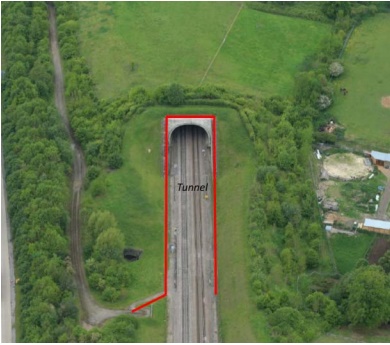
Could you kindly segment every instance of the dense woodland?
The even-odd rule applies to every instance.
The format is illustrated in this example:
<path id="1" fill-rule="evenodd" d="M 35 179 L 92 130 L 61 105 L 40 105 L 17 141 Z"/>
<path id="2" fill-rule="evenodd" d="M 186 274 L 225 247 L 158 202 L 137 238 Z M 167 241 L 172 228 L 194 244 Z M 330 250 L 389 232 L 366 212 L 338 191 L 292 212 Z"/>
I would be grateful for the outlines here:
<path id="1" fill-rule="evenodd" d="M 313 188 L 310 157 L 314 140 L 334 142 L 337 137 L 315 134 L 317 128 L 330 119 L 333 89 L 329 66 L 338 60 L 347 33 L 352 26 L 378 10 L 374 4 L 326 3 L 316 19 L 333 22 L 333 32 L 322 44 L 317 54 L 306 59 L 296 77 L 293 96 L 286 98 L 275 96 L 264 99 L 235 93 L 222 87 L 210 85 L 192 87 L 170 84 L 151 91 L 140 87 L 129 90 L 128 97 L 111 100 L 100 100 L 95 96 L 94 85 L 85 60 L 79 52 L 77 3 L 56 3 L 58 35 L 66 81 L 66 97 L 71 126 L 85 153 L 88 170 L 85 186 L 91 188 L 93 197 L 104 193 L 104 179 L 98 178 L 103 170 L 121 168 L 122 125 L 146 107 L 160 104 L 173 105 L 218 105 L 237 109 L 256 150 L 257 158 L 257 177 L 251 193 L 249 226 L 246 230 L 251 247 L 251 284 L 256 296 L 256 306 L 267 315 L 270 333 L 275 341 L 288 342 L 310 341 L 320 334 L 342 324 L 375 328 L 390 321 L 390 296 L 389 255 L 383 258 L 378 266 L 361 261 L 354 271 L 341 277 L 335 271 L 327 253 L 327 243 L 321 227 L 317 202 Z M 9 210 L 14 241 L 17 275 L 20 280 L 20 340 L 26 342 L 96 341 L 111 342 L 127 342 L 135 337 L 137 323 L 126 315 L 111 321 L 103 328 L 86 331 L 78 326 L 79 312 L 72 275 L 67 234 L 69 218 L 68 209 L 72 154 L 66 132 L 53 103 L 53 70 L 49 48 L 47 11 L 45 3 L 2 3 L 2 36 L 5 76 L 2 80 L 2 131 Z M 121 260 L 124 239 L 113 215 L 106 211 L 85 209 L 82 214 L 84 221 L 84 254 L 90 286 L 108 301 L 116 301 L 119 291 L 131 278 Z M 290 11 L 293 5 L 280 4 L 279 13 Z"/>

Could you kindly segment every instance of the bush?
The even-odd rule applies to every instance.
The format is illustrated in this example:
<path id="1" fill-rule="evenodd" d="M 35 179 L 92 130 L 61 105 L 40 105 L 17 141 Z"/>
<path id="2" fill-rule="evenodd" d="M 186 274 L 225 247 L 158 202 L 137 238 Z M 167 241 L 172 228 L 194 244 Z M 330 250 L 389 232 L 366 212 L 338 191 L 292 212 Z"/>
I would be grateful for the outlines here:
<path id="1" fill-rule="evenodd" d="M 105 182 L 102 178 L 94 180 L 91 184 L 90 189 L 92 197 L 95 197 L 93 198 L 103 195 L 105 192 Z"/>
<path id="2" fill-rule="evenodd" d="M 115 153 L 111 155 L 110 155 L 108 159 L 108 164 L 111 169 L 119 169 L 123 164 L 123 159 L 119 153 Z"/>
<path id="3" fill-rule="evenodd" d="M 337 77 L 341 75 L 344 71 L 344 68 L 341 63 L 337 62 L 333 62 L 329 67 L 329 74 L 333 77 Z"/>
<path id="4" fill-rule="evenodd" d="M 120 292 L 114 288 L 112 287 L 108 287 L 103 291 L 102 296 L 103 300 L 110 302 L 114 302 L 114 301 L 118 300 L 119 296 L 120 296 Z"/>
<path id="5" fill-rule="evenodd" d="M 327 96 L 323 94 L 321 95 L 320 95 L 318 100 L 317 103 L 320 110 L 324 110 L 330 107 L 331 103 L 332 103 L 331 99 Z"/>
<path id="6" fill-rule="evenodd" d="M 94 180 L 99 176 L 100 172 L 100 168 L 96 166 L 90 166 L 88 169 L 87 173 L 87 177 L 90 182 Z"/>

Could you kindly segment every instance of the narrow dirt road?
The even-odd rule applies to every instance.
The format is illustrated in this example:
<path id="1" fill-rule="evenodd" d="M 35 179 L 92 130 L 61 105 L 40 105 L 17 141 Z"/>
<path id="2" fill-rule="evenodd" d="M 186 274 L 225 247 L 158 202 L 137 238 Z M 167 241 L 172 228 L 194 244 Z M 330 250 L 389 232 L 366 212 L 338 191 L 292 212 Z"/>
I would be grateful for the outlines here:
<path id="1" fill-rule="evenodd" d="M 16 338 L 14 325 L 15 323 L 15 285 L 13 249 L 11 241 L 11 237 L 9 221 L 6 211 L 6 203 L 7 199 L 6 194 L 4 178 L 4 174 L 2 172 L 1 201 L 1 335 L 1 343 L 16 343 Z"/>
<path id="2" fill-rule="evenodd" d="M 47 3 L 50 23 L 50 38 L 51 50 L 55 74 L 55 103 L 63 121 L 72 143 L 74 161 L 72 178 L 73 182 L 71 209 L 70 217 L 71 221 L 69 231 L 71 243 L 71 259 L 73 267 L 75 271 L 75 277 L 81 305 L 84 313 L 83 318 L 86 323 L 92 325 L 96 325 L 101 323 L 105 320 L 129 312 L 127 308 L 123 310 L 113 310 L 100 307 L 92 297 L 89 290 L 84 268 L 83 263 L 81 242 L 80 223 L 79 215 L 80 213 L 80 201 L 86 167 L 82 151 L 79 144 L 76 140 L 70 127 L 67 115 L 64 91 L 64 79 L 62 69 L 57 37 L 55 6 L 51 3 Z"/>

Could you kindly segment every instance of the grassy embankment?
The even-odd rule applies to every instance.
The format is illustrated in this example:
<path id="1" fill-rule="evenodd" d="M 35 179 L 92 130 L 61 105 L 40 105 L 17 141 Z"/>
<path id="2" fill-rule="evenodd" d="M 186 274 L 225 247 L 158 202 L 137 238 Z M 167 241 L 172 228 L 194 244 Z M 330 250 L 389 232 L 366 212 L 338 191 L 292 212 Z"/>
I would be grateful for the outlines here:
<path id="1" fill-rule="evenodd" d="M 202 2 L 184 3 L 177 2 L 163 3 L 86 2 L 80 4 L 81 21 L 81 48 L 90 65 L 100 96 L 105 98 L 127 93 L 131 87 L 140 85 L 149 88 L 154 88 L 162 84 L 176 82 L 188 85 L 198 85 L 240 7 L 237 3 Z M 315 51 L 321 39 L 329 33 L 330 26 L 318 22 L 269 14 L 249 9 L 244 6 L 204 82 L 217 84 L 237 90 L 251 93 L 259 91 L 263 94 L 288 94 L 293 84 L 293 77 L 305 57 Z"/>
<path id="2" fill-rule="evenodd" d="M 382 108 L 381 101 L 382 96 L 390 96 L 390 79 L 389 48 L 390 26 L 390 14 L 379 14 L 364 21 L 362 25 L 356 28 L 348 44 L 344 57 L 345 73 L 336 84 L 336 91 L 340 87 L 346 87 L 349 91 L 347 96 L 339 94 L 331 111 L 346 128 L 346 139 L 353 141 L 361 147 L 368 149 L 384 150 L 388 153 L 390 146 L 390 109 Z"/>
<path id="3" fill-rule="evenodd" d="M 107 188 L 104 197 L 93 199 L 86 195 L 84 204 L 99 209 L 106 209 L 113 213 L 117 219 L 119 226 L 125 233 L 127 244 L 144 250 L 141 260 L 131 264 L 133 268 L 133 281 L 126 293 L 127 297 L 115 305 L 126 305 L 162 290 L 163 276 L 163 186 L 161 144 L 161 121 L 166 114 L 173 113 L 189 114 L 204 113 L 212 113 L 217 115 L 218 147 L 218 217 L 219 243 L 219 307 L 221 330 L 221 336 L 224 341 L 268 341 L 268 336 L 265 329 L 259 325 L 264 324 L 261 313 L 255 311 L 255 306 L 249 284 L 249 246 L 247 240 L 247 217 L 249 206 L 249 190 L 255 176 L 255 167 L 254 150 L 236 112 L 229 109 L 206 107 L 182 107 L 178 108 L 154 107 L 136 117 L 127 124 L 123 147 L 124 164 L 122 168 L 105 176 Z M 140 321 L 139 339 L 143 341 L 165 341 L 165 302 L 158 302 L 154 307 L 154 319 Z"/>

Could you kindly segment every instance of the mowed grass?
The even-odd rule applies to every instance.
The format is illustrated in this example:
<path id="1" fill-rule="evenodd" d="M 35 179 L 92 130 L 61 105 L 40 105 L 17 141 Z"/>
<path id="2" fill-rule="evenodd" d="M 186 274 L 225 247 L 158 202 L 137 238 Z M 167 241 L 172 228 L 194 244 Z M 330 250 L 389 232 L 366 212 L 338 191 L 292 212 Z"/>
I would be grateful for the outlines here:
<path id="1" fill-rule="evenodd" d="M 237 3 L 217 2 L 103 2 L 83 2 L 79 4 L 81 12 L 81 49 L 91 68 L 94 79 L 97 84 L 97 89 L 101 97 L 113 97 L 120 93 L 126 93 L 132 87 L 141 85 L 148 88 L 154 88 L 159 85 L 174 82 L 195 85 L 199 83 L 211 59 L 239 8 Z"/>
<path id="2" fill-rule="evenodd" d="M 128 290 L 130 298 L 125 302 L 129 304 L 162 290 L 163 278 L 163 185 L 161 147 L 162 143 L 161 122 L 166 114 L 202 114 L 209 113 L 217 115 L 218 203 L 219 294 L 218 303 L 221 341 L 230 342 L 256 342 L 269 340 L 263 315 L 256 309 L 249 282 L 249 246 L 247 240 L 247 220 L 249 205 L 249 190 L 255 176 L 254 155 L 253 147 L 236 111 L 221 107 L 154 107 L 135 117 L 127 124 L 123 148 L 124 166 L 106 177 L 107 189 L 105 196 L 90 201 L 97 208 L 110 210 L 116 217 L 120 227 L 126 235 L 127 244 L 144 250 L 141 260 L 132 263 L 134 279 Z M 166 341 L 166 302 L 158 302 L 154 307 L 154 317 L 149 320 L 140 320 L 140 328 L 137 341 L 144 342 Z"/>
<path id="3" fill-rule="evenodd" d="M 162 84 L 176 82 L 186 85 L 198 86 L 201 80 L 224 38 L 240 7 L 240 3 L 230 2 L 80 2 L 81 49 L 90 66 L 100 97 L 107 98 L 127 93 L 131 87 L 142 85 L 148 88 L 154 88 Z M 321 39 L 330 33 L 330 26 L 312 21 L 269 14 L 249 9 L 244 6 L 213 65 L 205 81 L 240 91 L 251 93 L 260 91 L 265 94 L 286 94 L 291 90 L 294 75 L 305 57 L 315 51 Z"/>
<path id="4" fill-rule="evenodd" d="M 390 14 L 380 14 L 366 20 L 356 28 L 348 44 L 344 57 L 345 73 L 336 84 L 336 91 L 340 87 L 346 87 L 349 92 L 346 96 L 338 94 L 335 104 L 331 111 L 346 128 L 346 139 L 354 141 L 367 148 L 389 151 L 390 145 L 390 109 L 382 108 L 381 101 L 382 96 L 390 96 L 390 50 L 389 46 L 390 28 Z"/>
<path id="5" fill-rule="evenodd" d="M 238 18 L 208 75 L 205 82 L 227 85 L 233 88 L 237 88 L 241 91 L 248 92 L 255 90 L 267 95 L 276 94 L 286 95 L 291 91 L 293 84 L 293 78 L 305 58 L 316 51 L 322 39 L 329 34 L 329 25 L 313 21 L 276 15 L 257 11 L 252 9 L 244 8 Z"/>
<path id="6" fill-rule="evenodd" d="M 352 271 L 359 259 L 364 258 L 367 252 L 373 243 L 376 235 L 372 233 L 360 233 L 355 236 L 349 236 L 341 234 L 333 234 L 330 240 L 332 247 L 338 270 L 342 274 Z"/>

